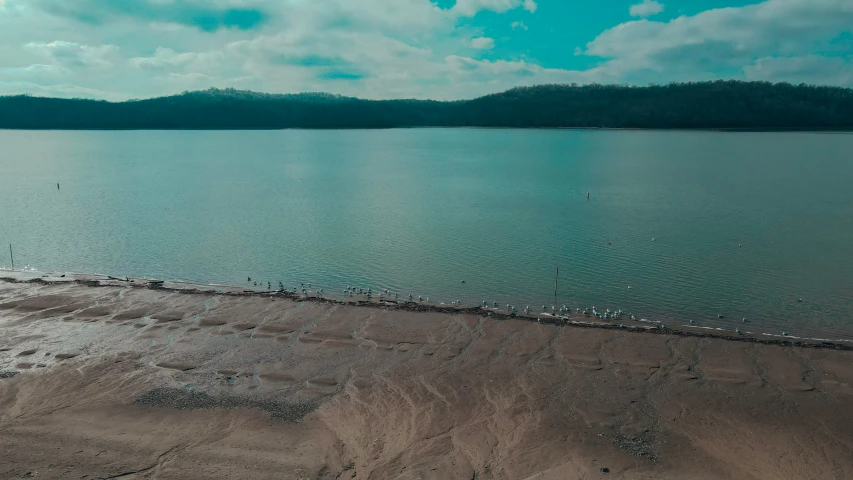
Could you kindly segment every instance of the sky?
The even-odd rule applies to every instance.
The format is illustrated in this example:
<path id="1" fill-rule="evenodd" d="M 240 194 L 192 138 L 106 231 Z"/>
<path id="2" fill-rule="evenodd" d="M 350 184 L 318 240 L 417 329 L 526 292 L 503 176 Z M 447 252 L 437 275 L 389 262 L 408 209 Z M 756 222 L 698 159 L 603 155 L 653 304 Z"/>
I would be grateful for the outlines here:
<path id="1" fill-rule="evenodd" d="M 119 100 L 159 96 L 212 87 L 245 89 L 272 93 L 325 92 L 367 98 L 429 98 L 441 100 L 471 98 L 519 86 L 550 83 L 612 83 L 641 85 L 717 79 L 729 79 L 853 86 L 853 0 L 307 0 L 0 0 L 0 95 L 15 94 Z"/>

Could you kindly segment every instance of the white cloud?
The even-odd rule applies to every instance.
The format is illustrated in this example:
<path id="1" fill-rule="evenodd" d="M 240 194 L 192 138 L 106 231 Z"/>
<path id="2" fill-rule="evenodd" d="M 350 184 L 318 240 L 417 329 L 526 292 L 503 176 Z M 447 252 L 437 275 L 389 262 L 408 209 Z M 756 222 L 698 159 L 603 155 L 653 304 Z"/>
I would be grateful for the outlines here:
<path id="1" fill-rule="evenodd" d="M 638 4 L 632 5 L 629 10 L 630 15 L 634 17 L 639 17 L 646 18 L 660 13 L 664 11 L 664 5 L 655 0 L 643 0 L 643 2 Z"/>
<path id="2" fill-rule="evenodd" d="M 535 0 L 524 0 L 523 4 L 523 8 L 528 11 L 532 13 L 535 13 L 538 7 L 538 5 Z"/>
<path id="3" fill-rule="evenodd" d="M 520 29 L 524 30 L 528 30 L 528 28 L 523 22 L 519 21 L 516 21 L 511 23 L 511 27 L 513 30 Z"/>
<path id="4" fill-rule="evenodd" d="M 494 39 L 485 37 L 473 38 L 470 43 L 472 48 L 485 50 L 494 48 L 495 44 Z"/>
<path id="5" fill-rule="evenodd" d="M 40 54 L 45 57 L 51 60 L 55 65 L 69 68 L 92 67 L 105 67 L 111 65 L 114 54 L 118 51 L 118 47 L 114 45 L 102 45 L 96 46 L 82 45 L 77 43 L 62 41 L 56 41 L 48 43 L 27 43 L 25 47 Z"/>

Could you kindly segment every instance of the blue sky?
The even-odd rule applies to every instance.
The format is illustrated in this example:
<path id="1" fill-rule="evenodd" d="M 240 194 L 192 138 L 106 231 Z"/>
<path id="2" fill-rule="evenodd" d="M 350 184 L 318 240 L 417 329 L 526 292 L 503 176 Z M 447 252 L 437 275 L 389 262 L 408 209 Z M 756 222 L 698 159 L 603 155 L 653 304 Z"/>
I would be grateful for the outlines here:
<path id="1" fill-rule="evenodd" d="M 723 78 L 853 86 L 853 0 L 599 0 L 595 1 L 531 0 L 0 0 L 0 94 L 24 93 L 48 96 L 105 98 L 114 100 L 149 97 L 211 87 L 231 87 L 277 93 L 321 91 L 371 98 L 469 98 L 517 86 L 546 83 L 620 83 L 643 84 Z"/>

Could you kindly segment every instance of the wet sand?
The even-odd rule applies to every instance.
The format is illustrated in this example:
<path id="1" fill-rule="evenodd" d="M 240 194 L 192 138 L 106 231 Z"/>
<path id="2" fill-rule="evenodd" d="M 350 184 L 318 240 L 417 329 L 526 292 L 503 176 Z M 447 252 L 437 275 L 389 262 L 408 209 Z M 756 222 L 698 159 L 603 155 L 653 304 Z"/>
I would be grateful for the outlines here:
<path id="1" fill-rule="evenodd" d="M 0 478 L 61 478 L 192 479 L 196 478 L 513 479 L 756 479 L 853 479 L 853 351 L 816 343 L 801 345 L 710 337 L 643 326 L 584 328 L 460 309 L 363 306 L 253 294 L 225 286 L 206 292 L 197 288 L 102 279 L 80 282 L 48 277 L 57 284 L 0 281 Z"/>

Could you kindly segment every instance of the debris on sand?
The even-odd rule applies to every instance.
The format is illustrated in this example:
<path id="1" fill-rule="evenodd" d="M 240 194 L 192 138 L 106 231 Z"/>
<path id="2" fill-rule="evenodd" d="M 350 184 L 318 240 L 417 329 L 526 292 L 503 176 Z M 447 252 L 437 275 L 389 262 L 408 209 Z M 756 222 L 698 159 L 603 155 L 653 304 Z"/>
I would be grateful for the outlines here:
<path id="1" fill-rule="evenodd" d="M 228 410 L 241 408 L 262 410 L 270 414 L 272 418 L 290 422 L 297 422 L 320 406 L 318 402 L 293 403 L 278 399 L 266 398 L 254 398 L 232 395 L 221 395 L 215 396 L 196 390 L 162 387 L 148 391 L 136 399 L 134 403 L 138 405 L 183 410 L 206 409 L 224 409 Z"/>

